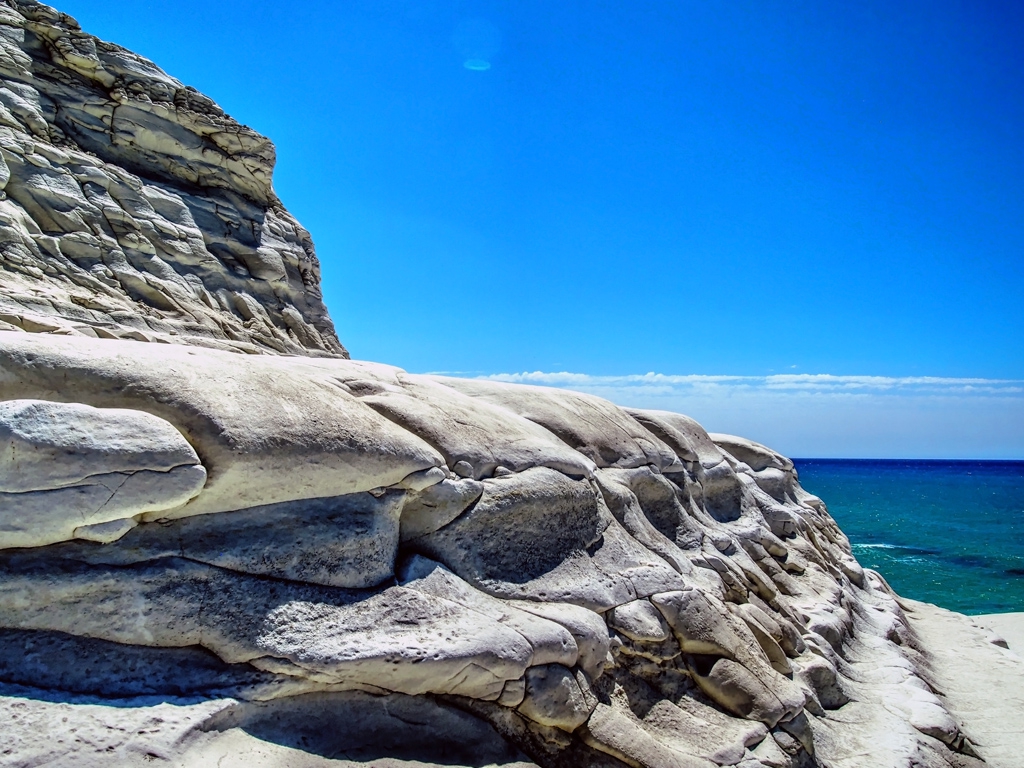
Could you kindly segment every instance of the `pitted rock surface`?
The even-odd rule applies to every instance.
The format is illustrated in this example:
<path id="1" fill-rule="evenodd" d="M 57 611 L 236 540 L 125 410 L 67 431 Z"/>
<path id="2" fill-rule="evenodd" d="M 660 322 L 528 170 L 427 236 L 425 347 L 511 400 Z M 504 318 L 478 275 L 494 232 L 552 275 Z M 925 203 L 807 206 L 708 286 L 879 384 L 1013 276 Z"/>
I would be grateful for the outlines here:
<path id="1" fill-rule="evenodd" d="M 280 713 L 299 712 L 312 694 L 349 708 L 353 691 L 373 697 L 412 697 L 442 720 L 449 706 L 462 711 L 513 754 L 543 766 L 833 766 L 868 749 L 877 765 L 978 766 L 970 741 L 931 685 L 905 616 L 882 578 L 860 568 L 822 501 L 801 489 L 792 462 L 763 446 L 733 436 L 712 436 L 681 415 L 623 409 L 576 393 L 436 379 L 377 364 L 346 360 L 247 356 L 200 348 L 0 331 L 0 467 L 5 468 L 0 557 L 0 682 L 30 690 L 113 696 L 139 708 L 177 679 L 179 695 L 237 701 L 243 721 L 271 701 Z M 82 520 L 74 504 L 32 506 L 37 495 L 67 492 L 112 474 L 168 476 L 184 466 L 206 480 L 179 494 Z M 211 754 L 236 742 L 198 736 L 221 721 L 206 713 L 185 730 Z M 112 753 L 123 765 L 150 735 L 119 740 Z"/>

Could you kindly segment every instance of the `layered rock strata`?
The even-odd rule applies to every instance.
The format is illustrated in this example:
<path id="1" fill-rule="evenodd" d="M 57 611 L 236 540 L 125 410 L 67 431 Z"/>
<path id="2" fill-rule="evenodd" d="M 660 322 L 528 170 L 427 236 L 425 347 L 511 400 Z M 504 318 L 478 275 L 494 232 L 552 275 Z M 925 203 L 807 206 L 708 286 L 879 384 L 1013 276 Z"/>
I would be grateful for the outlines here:
<path id="1" fill-rule="evenodd" d="M 129 51 L 83 33 L 73 18 L 29 0 L 0 1 L 0 329 L 91 337 L 194 344 L 235 351 L 346 356 L 320 297 L 320 267 L 308 232 L 285 210 L 271 187 L 275 150 L 269 140 L 230 118 L 213 101 L 162 72 L 156 65 Z"/>
<path id="2" fill-rule="evenodd" d="M 318 711 L 359 713 L 392 707 L 424 710 L 422 723 L 465 717 L 505 762 L 528 759 L 541 766 L 710 766 L 981 765 L 960 727 L 917 666 L 914 635 L 882 578 L 861 569 L 821 500 L 801 490 L 791 461 L 764 447 L 736 437 L 708 434 L 691 419 L 672 413 L 622 409 L 595 397 L 558 390 L 415 375 L 384 365 L 336 359 L 242 356 L 197 347 L 0 332 L 0 678 L 37 710 L 58 690 L 82 719 L 104 700 L 136 713 L 160 700 L 179 708 L 167 725 L 103 743 L 125 765 L 144 748 L 172 763 L 219 732 L 287 713 L 300 733 L 312 695 Z M 103 764 L 106 756 L 69 744 L 64 764 Z M 16 764 L 31 764 L 54 747 L 22 743 Z M 427 725 L 420 741 L 436 746 L 444 731 Z"/>
<path id="3" fill-rule="evenodd" d="M 0 695 L 0 764 L 7 766 L 276 766 L 432 765 L 630 768 L 984 766 L 943 694 L 929 654 L 881 576 L 861 568 L 822 501 L 801 489 L 792 462 L 762 445 L 705 430 L 679 414 L 625 409 L 591 396 L 556 390 L 408 374 L 391 366 L 347 360 L 320 299 L 318 264 L 308 234 L 284 211 L 271 188 L 272 145 L 142 58 L 84 34 L 69 17 L 28 0 L 0 0 Z"/>

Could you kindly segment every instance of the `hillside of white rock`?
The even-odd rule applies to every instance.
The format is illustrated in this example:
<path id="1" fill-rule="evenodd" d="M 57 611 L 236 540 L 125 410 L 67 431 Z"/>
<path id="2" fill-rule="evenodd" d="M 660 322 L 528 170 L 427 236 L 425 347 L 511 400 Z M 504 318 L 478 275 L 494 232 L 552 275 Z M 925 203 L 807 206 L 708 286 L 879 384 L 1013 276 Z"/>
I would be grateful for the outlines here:
<path id="1" fill-rule="evenodd" d="M 69 17 L 29 0 L 0 0 L 0 407 L 0 766 L 489 766 L 696 768 L 1014 767 L 1004 725 L 1024 710 L 1014 683 L 1024 663 L 954 613 L 929 614 L 930 606 L 904 606 L 879 575 L 861 568 L 822 501 L 801 489 L 792 462 L 758 443 L 708 432 L 680 414 L 625 409 L 591 396 L 559 390 L 410 374 L 388 365 L 348 360 L 319 296 L 319 268 L 309 236 L 284 209 L 272 191 L 273 145 L 141 57 L 85 35 Z M 940 620 L 995 698 L 996 727 L 971 729 L 980 712 L 957 687 L 966 677 L 935 645 Z"/>
<path id="2" fill-rule="evenodd" d="M 269 140 L 228 117 L 213 101 L 165 74 L 156 65 L 122 48 L 85 35 L 73 19 L 39 3 L 0 1 L 0 328 L 88 337 L 193 344 L 220 349 L 346 356 L 320 297 L 319 265 L 310 236 L 282 206 L 270 185 L 276 151 Z"/>

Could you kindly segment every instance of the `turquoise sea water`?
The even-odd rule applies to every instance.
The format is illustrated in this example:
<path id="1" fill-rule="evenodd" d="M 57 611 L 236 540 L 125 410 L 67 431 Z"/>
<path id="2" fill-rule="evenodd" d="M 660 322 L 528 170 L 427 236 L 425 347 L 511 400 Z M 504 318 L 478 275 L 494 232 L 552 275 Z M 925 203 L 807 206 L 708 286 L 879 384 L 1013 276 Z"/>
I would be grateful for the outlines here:
<path id="1" fill-rule="evenodd" d="M 944 461 L 796 459 L 801 485 L 824 500 L 829 510 L 850 539 L 855 555 L 861 564 L 879 571 L 899 594 L 969 614 L 1024 611 L 1024 461 Z"/>

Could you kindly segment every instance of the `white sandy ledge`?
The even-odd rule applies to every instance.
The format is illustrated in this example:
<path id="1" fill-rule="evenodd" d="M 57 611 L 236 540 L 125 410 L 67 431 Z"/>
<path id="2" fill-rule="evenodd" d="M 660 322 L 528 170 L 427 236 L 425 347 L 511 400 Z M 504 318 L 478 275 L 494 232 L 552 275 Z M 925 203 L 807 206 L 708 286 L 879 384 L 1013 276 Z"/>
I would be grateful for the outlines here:
<path id="1" fill-rule="evenodd" d="M 994 768 L 1024 768 L 1024 613 L 996 614 L 981 616 L 967 616 L 924 603 L 900 598 L 900 603 L 920 639 L 925 656 L 923 663 L 932 677 L 932 683 L 941 693 L 952 713 L 961 720 L 964 732 L 986 763 Z"/>

